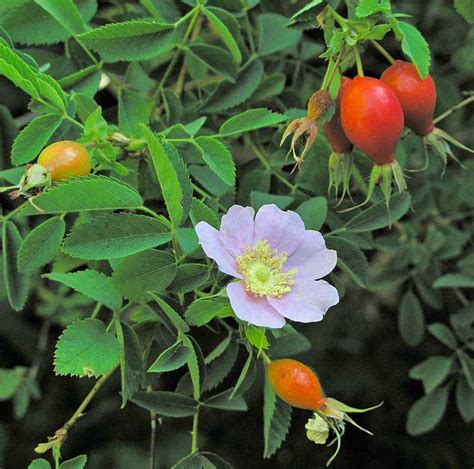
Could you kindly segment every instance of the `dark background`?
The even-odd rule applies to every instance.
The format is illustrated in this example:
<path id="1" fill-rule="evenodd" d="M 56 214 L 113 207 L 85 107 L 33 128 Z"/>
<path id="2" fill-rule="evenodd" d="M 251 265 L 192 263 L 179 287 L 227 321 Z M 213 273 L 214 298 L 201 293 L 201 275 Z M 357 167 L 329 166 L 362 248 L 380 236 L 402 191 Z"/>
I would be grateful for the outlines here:
<path id="1" fill-rule="evenodd" d="M 384 401 L 382 408 L 358 417 L 357 421 L 374 433 L 373 438 L 353 428 L 347 428 L 340 455 L 333 464 L 334 468 L 374 468 L 453 469 L 474 467 L 474 427 L 464 423 L 456 410 L 452 393 L 447 411 L 440 425 L 429 434 L 415 438 L 408 436 L 405 430 L 406 415 L 413 402 L 423 395 L 421 383 L 408 378 L 408 370 L 417 363 L 432 355 L 445 353 L 445 347 L 427 336 L 421 346 L 411 349 L 402 340 L 397 329 L 397 307 L 407 286 L 403 285 L 374 292 L 351 287 L 341 304 L 331 310 L 323 322 L 310 326 L 296 326 L 313 344 L 312 351 L 298 357 L 316 369 L 327 394 L 357 407 L 365 407 Z M 199 447 L 217 453 L 239 468 L 324 467 L 333 449 L 314 445 L 306 439 L 304 427 L 310 413 L 294 408 L 291 431 L 282 447 L 270 460 L 263 460 L 262 409 L 262 369 L 258 369 L 258 379 L 247 395 L 249 412 L 241 413 L 204 409 L 201 416 Z M 131 404 L 120 411 L 119 382 L 117 375 L 106 384 L 90 407 L 90 412 L 76 424 L 63 448 L 64 459 L 86 453 L 89 459 L 88 468 L 138 469 L 147 466 L 149 439 L 149 414 Z M 26 416 L 20 420 L 13 419 L 11 402 L 0 402 L 0 466 L 10 469 L 25 468 L 35 458 L 34 447 L 63 424 L 75 410 L 93 384 L 92 380 L 55 377 L 52 371 L 53 346 L 62 329 L 54 325 L 50 330 L 48 345 L 39 374 L 42 398 L 32 403 Z M 430 45 L 433 57 L 432 73 L 439 90 L 438 113 L 462 99 L 460 90 L 473 89 L 473 33 L 463 19 L 453 10 L 451 1 L 392 1 L 398 10 L 411 14 Z M 30 298 L 28 308 L 21 313 L 12 313 L 0 291 L 0 367 L 29 366 L 34 358 L 40 322 L 35 315 L 36 298 Z M 157 448 L 159 467 L 169 467 L 189 451 L 191 419 L 167 419 L 158 427 Z M 473 145 L 472 126 L 464 125 L 473 109 L 453 115 L 442 127 L 452 132 L 467 144 Z M 457 299 L 446 294 L 446 309 L 435 311 L 424 305 L 426 322 L 446 322 L 448 315 L 460 308 Z M 1 78 L 2 100 L 16 117 L 25 113 L 25 104 Z M 378 75 L 385 64 L 376 51 L 370 49 L 364 56 L 364 65 L 370 74 Z M 198 339 L 205 352 L 212 348 L 214 338 L 200 331 Z M 395 56 L 399 56 L 397 44 L 388 39 L 383 42 Z M 111 99 L 104 93 L 99 97 L 105 108 Z M 227 382 L 235 382 L 238 366 Z M 321 39 L 320 31 L 305 33 Z M 314 63 L 319 67 L 323 61 L 315 58 Z M 238 358 L 241 366 L 245 359 L 243 354 Z"/>

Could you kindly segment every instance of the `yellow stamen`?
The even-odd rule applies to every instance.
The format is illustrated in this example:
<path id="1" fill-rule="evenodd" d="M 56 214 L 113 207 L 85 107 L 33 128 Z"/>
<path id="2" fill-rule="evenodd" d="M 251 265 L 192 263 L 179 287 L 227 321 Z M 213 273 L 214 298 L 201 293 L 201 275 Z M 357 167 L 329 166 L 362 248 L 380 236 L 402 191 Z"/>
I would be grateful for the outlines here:
<path id="1" fill-rule="evenodd" d="M 243 277 L 246 288 L 246 290 L 258 296 L 268 296 L 280 298 L 286 293 L 290 292 L 291 288 L 294 283 L 293 278 L 296 273 L 297 269 L 293 268 L 286 272 L 281 271 L 288 257 L 286 252 L 278 253 L 277 248 L 272 251 L 267 241 L 257 241 L 252 248 L 246 243 L 244 254 L 236 257 L 238 271 Z"/>

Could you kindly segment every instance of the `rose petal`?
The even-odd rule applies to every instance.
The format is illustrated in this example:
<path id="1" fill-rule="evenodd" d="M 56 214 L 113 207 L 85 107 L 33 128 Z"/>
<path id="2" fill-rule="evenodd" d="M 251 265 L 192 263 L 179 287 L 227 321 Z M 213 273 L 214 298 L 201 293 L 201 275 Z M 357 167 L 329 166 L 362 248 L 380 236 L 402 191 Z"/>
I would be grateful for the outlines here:
<path id="1" fill-rule="evenodd" d="M 227 214 L 222 217 L 220 231 L 220 237 L 225 248 L 229 253 L 235 257 L 244 253 L 246 243 L 252 248 L 254 237 L 254 210 L 250 207 L 243 207 L 238 205 L 234 205 L 228 210 Z"/>
<path id="2" fill-rule="evenodd" d="M 283 211 L 273 204 L 269 204 L 261 207 L 258 212 L 255 219 L 255 241 L 260 240 L 267 240 L 272 249 L 278 249 L 279 252 L 286 252 L 288 256 L 295 251 L 303 240 L 305 231 L 304 224 L 301 218 L 297 213 L 290 211 Z"/>
<path id="3" fill-rule="evenodd" d="M 275 328 L 279 328 L 283 327 L 285 323 L 285 319 L 270 305 L 265 297 L 258 297 L 246 291 L 243 282 L 232 282 L 227 287 L 227 293 L 232 307 L 237 317 L 242 320 L 257 326 Z"/>
<path id="4" fill-rule="evenodd" d="M 324 280 L 312 281 L 297 280 L 292 287 L 292 290 L 281 298 L 268 297 L 269 303 L 281 314 L 285 317 L 294 321 L 307 323 L 321 321 L 328 308 L 339 302 L 339 296 L 337 290 L 331 285 Z"/>
<path id="5" fill-rule="evenodd" d="M 321 234 L 317 231 L 307 230 L 304 235 L 302 242 L 285 263 L 283 270 L 287 271 L 294 268 L 298 269 L 294 278 L 320 279 L 330 273 L 335 267 L 337 260 L 337 254 L 335 250 L 330 250 L 326 248 L 325 242 Z"/>
<path id="6" fill-rule="evenodd" d="M 215 261 L 221 271 L 227 274 L 239 278 L 243 277 L 237 272 L 235 260 L 224 247 L 221 240 L 219 231 L 214 228 L 206 222 L 200 221 L 195 228 L 199 241 L 199 242 L 207 256 Z"/>

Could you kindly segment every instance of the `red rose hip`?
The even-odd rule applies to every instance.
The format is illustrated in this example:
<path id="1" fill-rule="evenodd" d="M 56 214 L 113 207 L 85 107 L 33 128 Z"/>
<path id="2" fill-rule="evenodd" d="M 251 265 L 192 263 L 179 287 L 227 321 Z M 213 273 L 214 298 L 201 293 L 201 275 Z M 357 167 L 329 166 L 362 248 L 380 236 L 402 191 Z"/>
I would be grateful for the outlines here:
<path id="1" fill-rule="evenodd" d="M 344 131 L 351 142 L 370 157 L 375 164 L 379 165 L 390 164 L 395 160 L 395 154 L 396 146 L 402 133 L 404 125 L 404 117 L 401 105 L 396 95 L 388 85 L 375 78 L 358 76 L 349 84 L 342 97 L 341 104 L 341 120 Z"/>
<path id="2" fill-rule="evenodd" d="M 429 74 L 425 79 L 421 78 L 416 68 L 412 63 L 396 60 L 393 64 L 384 71 L 380 80 L 388 85 L 394 92 L 398 98 L 404 111 L 405 121 L 405 125 L 419 135 L 424 136 L 432 132 L 433 128 L 433 117 L 436 104 L 436 88 L 432 78 Z"/>
<path id="3" fill-rule="evenodd" d="M 324 132 L 334 152 L 339 153 L 350 153 L 352 149 L 352 144 L 347 137 L 342 127 L 341 122 L 340 109 L 342 97 L 352 80 L 347 77 L 342 77 L 340 86 L 336 100 L 336 109 L 334 114 L 328 122 L 323 125 Z"/>

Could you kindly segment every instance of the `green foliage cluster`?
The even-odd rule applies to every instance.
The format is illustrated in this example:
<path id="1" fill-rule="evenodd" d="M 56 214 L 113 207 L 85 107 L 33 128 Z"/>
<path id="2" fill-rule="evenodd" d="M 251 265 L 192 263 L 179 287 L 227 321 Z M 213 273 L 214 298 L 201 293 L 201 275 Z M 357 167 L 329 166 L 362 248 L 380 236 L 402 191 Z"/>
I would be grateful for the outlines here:
<path id="1" fill-rule="evenodd" d="M 23 340 L 38 340 L 37 351 L 14 363 L 0 351 L 0 401 L 12 400 L 15 419 L 27 419 L 31 401 L 41 399 L 44 384 L 54 372 L 64 382 L 73 378 L 96 378 L 96 384 L 70 420 L 54 434 L 49 421 L 36 452 L 52 451 L 55 467 L 75 469 L 86 467 L 86 455 L 60 462 L 64 441 L 72 425 L 80 426 L 85 408 L 111 375 L 120 375 L 112 392 L 122 400 L 113 411 L 137 406 L 152 419 L 152 460 L 160 460 L 154 449 L 157 420 L 173 429 L 174 419 L 189 419 L 191 437 L 172 467 L 233 467 L 212 449 L 212 440 L 202 446 L 197 434 L 217 412 L 255 412 L 255 402 L 263 398 L 263 458 L 274 456 L 288 435 L 293 409 L 278 398 L 264 379 L 263 355 L 273 359 L 306 353 L 323 336 L 319 325 L 268 330 L 237 321 L 223 289 L 227 280 L 203 254 L 193 227 L 202 220 L 217 228 L 228 208 L 236 203 L 257 208 L 269 203 L 298 212 L 308 229 L 323 231 L 327 245 L 338 252 L 338 269 L 329 277 L 341 295 L 341 305 L 324 320 L 337 322 L 340 310 L 350 317 L 363 315 L 351 305 L 374 311 L 399 328 L 389 337 L 400 354 L 413 347 L 418 361 L 409 371 L 409 377 L 423 385 L 406 416 L 406 431 L 413 436 L 430 432 L 444 419 L 451 394 L 464 423 L 474 420 L 474 306 L 467 293 L 474 287 L 473 208 L 474 164 L 458 152 L 465 168 L 449 164 L 442 179 L 443 162 L 432 157 L 427 170 L 410 174 L 408 191 L 391 196 L 389 211 L 380 191 L 367 207 L 344 212 L 353 202 L 338 202 L 328 191 L 330 146 L 321 133 L 296 173 L 279 142 L 288 121 L 305 115 L 307 97 L 333 78 L 329 88 L 334 97 L 340 82 L 337 59 L 342 50 L 350 51 L 339 65 L 349 75 L 360 53 L 368 69 L 379 71 L 386 61 L 371 45 L 384 39 L 394 55 L 413 62 L 423 77 L 431 71 L 438 86 L 440 111 L 456 105 L 463 97 L 451 90 L 453 81 L 465 90 L 472 81 L 472 29 L 454 53 L 448 41 L 427 42 L 407 14 L 424 12 L 412 4 L 385 0 L 308 1 L 232 0 L 152 0 L 104 2 L 93 0 L 14 0 L 0 4 L 0 95 L 6 97 L 0 106 L 0 179 L 6 185 L 17 185 L 26 168 L 50 142 L 67 139 L 81 142 L 93 159 L 93 174 L 58 182 L 28 200 L 12 201 L 1 193 L 2 263 L 0 267 L 2 323 L 12 325 L 0 330 L 0 341 L 17 342 L 18 322 L 34 321 L 35 331 Z M 397 148 L 397 159 L 404 170 L 423 165 L 424 153 L 419 137 L 406 133 Z M 362 153 L 354 151 L 353 192 L 356 201 L 365 197 L 371 162 Z M 472 1 L 458 0 L 443 9 L 457 21 L 473 22 Z M 329 393 L 351 378 L 327 372 L 323 385 Z M 470 139 L 467 122 L 457 121 L 456 135 Z M 51 468 L 46 459 L 35 459 L 30 469 Z M 46 344 L 48 335 L 55 336 L 54 353 Z M 437 13 L 428 5 L 426 23 Z M 352 331 L 356 344 L 365 336 Z M 318 20 L 325 23 L 324 33 L 318 30 Z M 381 334 L 378 345 L 385 354 Z M 379 389 L 375 397 L 387 398 Z M 292 432 L 303 434 L 302 426 Z"/>

